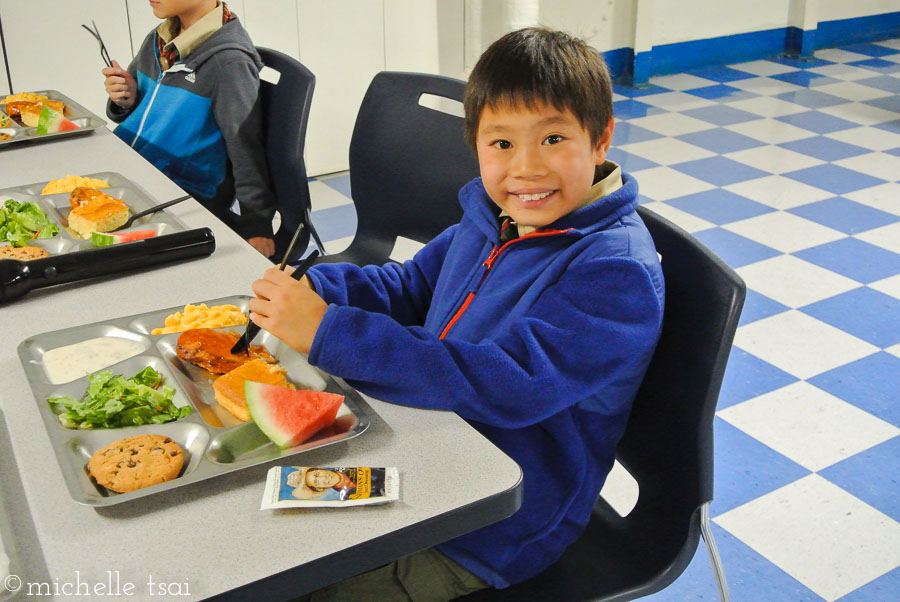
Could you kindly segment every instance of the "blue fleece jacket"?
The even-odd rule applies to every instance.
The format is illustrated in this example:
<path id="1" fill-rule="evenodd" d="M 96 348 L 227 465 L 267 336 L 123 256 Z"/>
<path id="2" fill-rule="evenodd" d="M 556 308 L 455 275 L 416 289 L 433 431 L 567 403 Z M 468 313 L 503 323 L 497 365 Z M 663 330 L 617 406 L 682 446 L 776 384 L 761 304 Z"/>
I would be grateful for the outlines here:
<path id="1" fill-rule="evenodd" d="M 525 580 L 552 564 L 582 531 L 611 465 L 635 395 L 658 338 L 663 314 L 664 281 L 652 238 L 636 213 L 637 183 L 625 174 L 623 187 L 535 232 L 500 246 L 497 210 L 477 178 L 459 192 L 465 215 L 459 224 L 449 228 L 403 265 L 357 267 L 349 264 L 320 264 L 308 272 L 316 289 L 329 304 L 310 351 L 309 360 L 327 372 L 344 378 L 368 395 L 404 405 L 454 411 L 522 466 L 524 495 L 521 509 L 510 517 L 440 545 L 438 549 L 496 588 Z"/>

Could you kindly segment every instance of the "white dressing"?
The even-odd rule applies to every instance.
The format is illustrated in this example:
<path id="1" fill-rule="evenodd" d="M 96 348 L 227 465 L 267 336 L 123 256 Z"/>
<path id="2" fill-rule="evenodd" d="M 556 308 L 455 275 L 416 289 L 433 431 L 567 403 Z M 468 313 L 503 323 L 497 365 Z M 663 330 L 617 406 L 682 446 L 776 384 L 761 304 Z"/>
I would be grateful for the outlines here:
<path id="1" fill-rule="evenodd" d="M 42 355 L 42 363 L 47 376 L 52 384 L 60 384 L 72 381 L 112 365 L 123 360 L 140 354 L 146 348 L 143 343 L 129 339 L 117 337 L 100 337 L 49 350 Z"/>

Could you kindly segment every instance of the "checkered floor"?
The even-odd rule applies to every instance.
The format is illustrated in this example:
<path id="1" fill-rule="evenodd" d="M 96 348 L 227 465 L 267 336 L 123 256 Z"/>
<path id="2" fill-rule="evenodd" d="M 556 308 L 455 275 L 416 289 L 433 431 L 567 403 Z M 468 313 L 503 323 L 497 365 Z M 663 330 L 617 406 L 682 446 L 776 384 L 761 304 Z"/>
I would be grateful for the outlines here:
<path id="1" fill-rule="evenodd" d="M 900 598 L 900 271 L 900 39 L 818 51 L 812 60 L 782 58 L 709 68 L 654 79 L 643 89 L 615 86 L 616 131 L 609 157 L 638 178 L 643 203 L 696 235 L 735 269 L 748 284 L 748 295 L 719 402 L 716 423 L 716 488 L 710 516 L 734 600 L 819 600 L 880 601 Z M 341 251 L 352 239 L 356 224 L 346 173 L 311 181 L 315 223 L 330 252 Z M 653 600 L 715 600 L 718 596 L 703 544 L 685 574 Z"/>

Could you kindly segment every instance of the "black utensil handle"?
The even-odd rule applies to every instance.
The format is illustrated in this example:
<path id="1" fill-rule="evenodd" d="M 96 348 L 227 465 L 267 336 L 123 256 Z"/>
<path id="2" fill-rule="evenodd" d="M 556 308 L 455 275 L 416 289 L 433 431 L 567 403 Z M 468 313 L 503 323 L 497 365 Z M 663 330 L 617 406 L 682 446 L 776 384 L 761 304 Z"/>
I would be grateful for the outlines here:
<path id="1" fill-rule="evenodd" d="M 192 198 L 192 195 L 186 195 L 154 206 L 149 209 L 142 211 L 131 216 L 128 223 L 132 223 L 138 219 L 157 212 L 188 199 Z"/>

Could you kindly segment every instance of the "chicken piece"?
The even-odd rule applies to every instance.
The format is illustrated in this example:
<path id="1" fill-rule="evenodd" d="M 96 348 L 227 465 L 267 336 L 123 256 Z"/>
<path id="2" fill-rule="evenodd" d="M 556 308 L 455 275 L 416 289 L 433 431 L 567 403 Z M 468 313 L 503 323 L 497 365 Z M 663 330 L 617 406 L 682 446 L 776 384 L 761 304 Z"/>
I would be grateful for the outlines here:
<path id="1" fill-rule="evenodd" d="M 85 187 L 75 187 L 70 194 L 70 204 L 72 208 L 84 205 L 93 200 L 108 196 L 96 189 Z"/>
<path id="2" fill-rule="evenodd" d="M 209 329 L 192 329 L 185 331 L 179 335 L 176 345 L 176 353 L 178 357 L 214 374 L 225 374 L 254 359 L 260 359 L 272 365 L 276 362 L 275 358 L 262 346 L 251 345 L 247 353 L 232 354 L 230 350 L 241 336 L 234 332 Z"/>
<path id="3" fill-rule="evenodd" d="M 22 110 L 31 107 L 35 105 L 35 103 L 27 101 L 13 101 L 5 104 L 5 110 L 7 114 L 11 117 L 20 117 Z"/>

